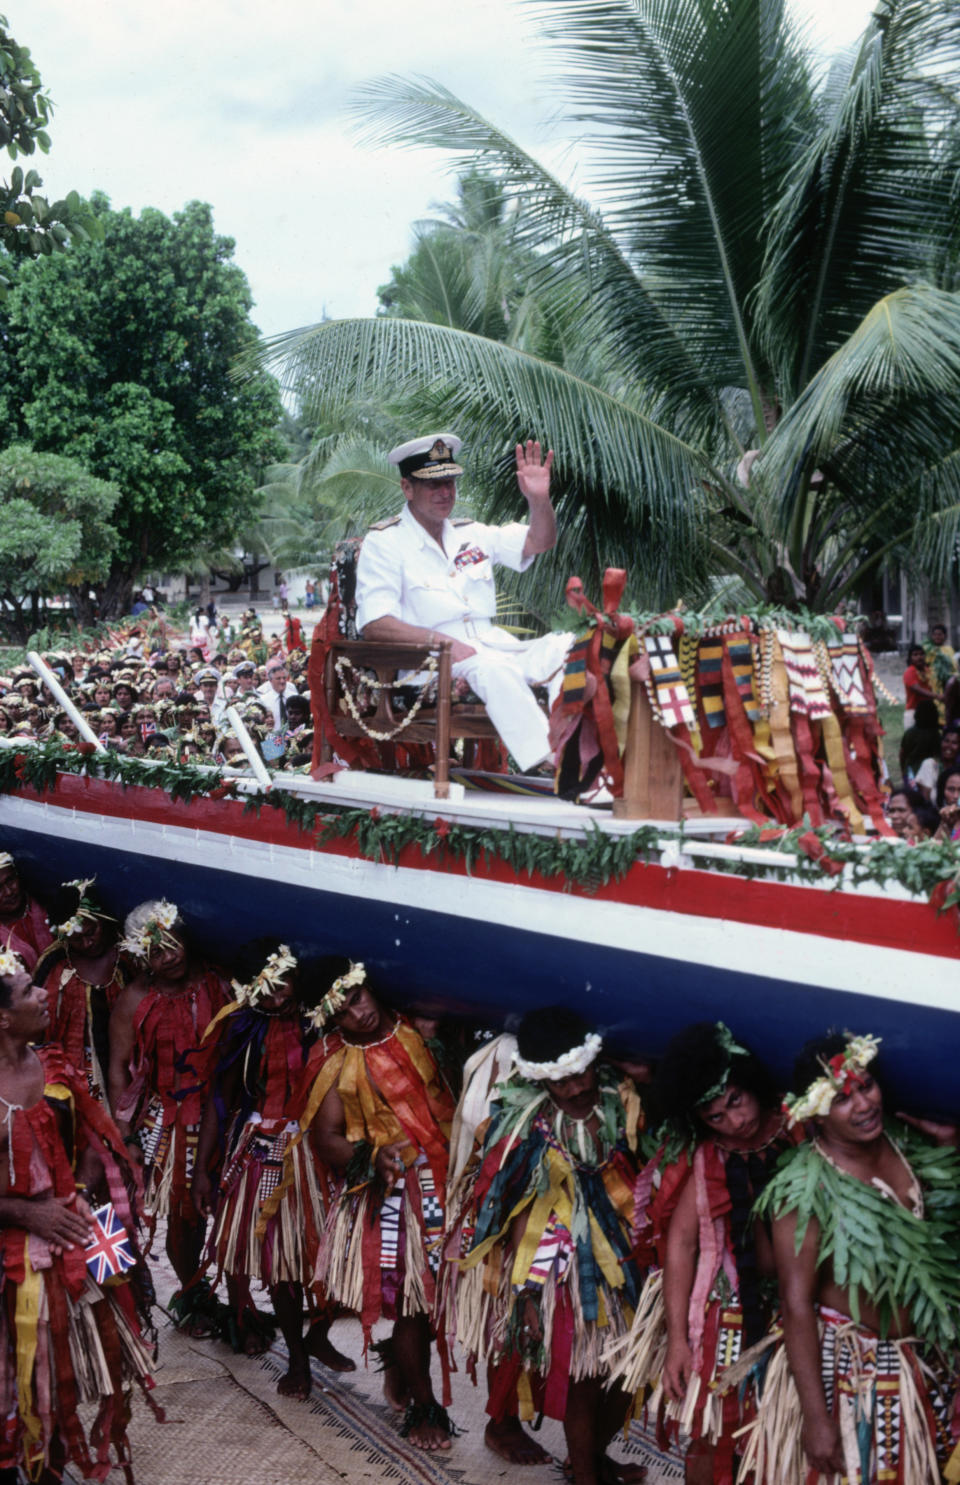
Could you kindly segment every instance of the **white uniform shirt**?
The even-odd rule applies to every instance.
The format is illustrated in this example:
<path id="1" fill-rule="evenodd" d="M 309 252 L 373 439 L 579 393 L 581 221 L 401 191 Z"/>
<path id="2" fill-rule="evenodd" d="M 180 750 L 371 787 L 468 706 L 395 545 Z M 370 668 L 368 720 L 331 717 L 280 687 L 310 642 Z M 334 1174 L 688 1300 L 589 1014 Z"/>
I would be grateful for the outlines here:
<path id="1" fill-rule="evenodd" d="M 387 616 L 460 638 L 470 620 L 490 621 L 496 615 L 495 565 L 502 564 L 518 572 L 526 571 L 535 558 L 522 556 L 528 527 L 520 522 L 497 527 L 471 521 L 444 521 L 442 535 L 443 549 L 413 515 L 406 503 L 397 522 L 368 532 L 363 540 L 357 568 L 357 625 L 360 632 L 375 620 Z"/>

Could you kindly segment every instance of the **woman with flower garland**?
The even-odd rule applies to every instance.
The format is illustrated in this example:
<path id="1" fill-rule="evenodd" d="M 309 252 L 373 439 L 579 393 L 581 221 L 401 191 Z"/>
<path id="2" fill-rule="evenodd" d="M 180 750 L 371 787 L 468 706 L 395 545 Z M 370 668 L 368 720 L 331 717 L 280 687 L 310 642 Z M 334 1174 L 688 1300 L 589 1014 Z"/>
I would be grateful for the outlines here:
<path id="1" fill-rule="evenodd" d="M 430 1378 L 431 1321 L 443 1226 L 452 1097 L 420 1035 L 404 1019 L 380 1004 L 368 983 L 365 968 L 342 957 L 317 963 L 310 976 L 319 992 L 312 1023 L 325 1034 L 311 1050 L 304 1079 L 305 1100 L 299 1125 L 310 1133 L 319 1161 L 339 1178 L 323 1229 L 315 1277 L 327 1298 L 360 1315 L 366 1341 L 379 1318 L 394 1320 L 391 1341 L 385 1351 L 385 1393 L 397 1411 L 406 1408 L 402 1432 L 415 1447 L 428 1451 L 449 1449 L 452 1426 L 445 1410 L 435 1399 Z M 270 1217 L 282 1193 L 277 1193 L 263 1210 Z M 284 1183 L 291 1178 L 289 1157 Z"/>
<path id="2" fill-rule="evenodd" d="M 651 1110 L 659 1121 L 661 1148 L 643 1172 L 636 1188 L 635 1228 L 645 1253 L 652 1244 L 659 1266 L 650 1274 L 628 1339 L 609 1354 L 621 1383 L 632 1393 L 655 1389 L 649 1401 L 662 1437 L 689 1437 L 684 1469 L 687 1485 L 733 1485 L 737 1434 L 749 1410 L 749 1392 L 723 1392 L 723 1374 L 767 1329 L 776 1305 L 775 1267 L 769 1230 L 752 1215 L 752 1206 L 765 1188 L 783 1152 L 794 1144 L 774 1079 L 750 1051 L 737 1043 L 724 1023 L 703 1022 L 688 1027 L 671 1041 L 658 1067 L 650 1095 Z"/>
<path id="3" fill-rule="evenodd" d="M 117 920 L 105 913 L 91 890 L 95 878 L 65 882 L 50 906 L 55 941 L 39 960 L 33 980 L 47 989 L 50 1013 L 50 1040 L 58 1042 L 72 1066 L 86 1075 L 90 1094 L 104 1104 L 108 1102 L 109 1044 L 109 1019 L 113 1006 L 129 976 L 120 952 Z"/>
<path id="4" fill-rule="evenodd" d="M 157 1217 L 167 1217 L 166 1251 L 183 1288 L 178 1300 L 185 1326 L 194 1334 L 208 1334 L 212 1322 L 199 1313 L 207 1299 L 201 1286 L 188 1287 L 200 1264 L 205 1224 L 190 1191 L 199 1128 L 216 1040 L 203 1041 L 204 1032 L 227 999 L 227 980 L 217 969 L 196 964 L 188 951 L 183 924 L 176 905 L 162 900 L 142 903 L 127 915 L 121 949 L 133 957 L 139 970 L 117 999 L 110 1019 L 110 1102 L 126 1142 L 140 1151 L 144 1163 L 145 1213 L 152 1234 Z"/>
<path id="5" fill-rule="evenodd" d="M 446 1307 L 448 1321 L 472 1358 L 490 1363 L 488 1412 L 496 1424 L 517 1412 L 525 1420 L 541 1414 L 563 1421 L 574 1485 L 600 1485 L 630 1473 L 605 1455 L 609 1443 L 628 1415 L 631 1398 L 611 1381 L 602 1353 L 606 1342 L 627 1332 L 640 1289 L 640 1274 L 630 1255 L 630 1226 L 637 1153 L 644 1115 L 634 1084 L 597 1061 L 602 1041 L 575 1012 L 555 1007 L 529 1013 L 519 1025 L 513 1072 L 494 1089 L 472 1200 L 463 1206 L 448 1230 L 445 1253 L 460 1269 Z"/>
<path id="6" fill-rule="evenodd" d="M 132 1381 L 151 1387 L 152 1356 L 142 1336 L 148 1316 L 136 1268 L 102 1286 L 91 1274 L 85 1249 L 93 1233 L 92 1207 L 107 1196 L 131 1244 L 135 1222 L 128 1192 L 135 1182 L 119 1132 L 55 1045 L 43 1046 L 49 1023 L 47 992 L 35 984 L 19 956 L 0 951 L 0 1387 L 0 1479 L 19 1480 L 18 1465 L 45 1485 L 61 1480 L 66 1464 L 73 1464 L 87 1477 L 106 1478 L 112 1456 L 129 1471 L 129 1388 Z M 85 1427 L 77 1409 L 91 1403 L 97 1410 Z"/>
<path id="7" fill-rule="evenodd" d="M 241 1347 L 252 1353 L 264 1348 L 263 1326 L 258 1324 L 249 1285 L 252 1278 L 266 1285 L 288 1349 L 289 1368 L 276 1389 L 282 1394 L 306 1398 L 311 1390 L 310 1355 L 335 1371 L 354 1370 L 354 1363 L 335 1349 L 328 1338 L 333 1309 L 322 1303 L 306 1339 L 303 1332 L 303 1293 L 312 1281 L 324 1204 L 310 1142 L 299 1142 L 292 1154 L 292 1177 L 279 1208 L 260 1229 L 263 1205 L 281 1181 L 285 1155 L 300 1127 L 291 1114 L 291 1097 L 299 1083 L 315 1033 L 300 1000 L 301 978 L 297 959 L 283 943 L 265 958 L 263 946 L 246 955 L 251 974 L 246 983 L 232 982 L 235 999 L 223 1008 L 207 1030 L 208 1037 L 219 1024 L 218 1054 L 200 1132 L 192 1195 L 199 1212 L 216 1214 L 208 1248 L 208 1263 L 216 1263 L 217 1281 L 226 1274 L 232 1312 Z M 223 1161 L 223 1169 L 215 1201 L 210 1171 Z"/>
<path id="8" fill-rule="evenodd" d="M 947 1478 L 958 1479 L 955 1404 L 960 1356 L 960 1164 L 956 1152 L 930 1143 L 900 1119 L 885 1119 L 882 1093 L 871 1069 L 879 1044 L 875 1037 L 833 1033 L 806 1045 L 795 1066 L 795 1093 L 786 1104 L 792 1122 L 810 1121 L 814 1135 L 787 1158 L 761 1198 L 760 1210 L 773 1217 L 773 1240 L 782 1296 L 782 1326 L 769 1337 L 773 1350 L 742 1466 L 761 1485 L 804 1485 L 842 1475 L 852 1485 L 939 1485 L 943 1466 L 954 1451 Z M 956 1143 L 956 1129 L 912 1121 L 945 1143 Z"/>

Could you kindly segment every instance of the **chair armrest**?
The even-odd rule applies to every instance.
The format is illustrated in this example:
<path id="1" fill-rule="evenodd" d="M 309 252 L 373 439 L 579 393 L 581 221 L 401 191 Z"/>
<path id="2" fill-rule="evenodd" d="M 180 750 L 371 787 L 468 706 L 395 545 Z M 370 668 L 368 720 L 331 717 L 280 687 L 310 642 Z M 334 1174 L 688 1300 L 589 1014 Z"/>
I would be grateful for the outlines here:
<path id="1" fill-rule="evenodd" d="M 330 648 L 334 658 L 345 655 L 356 665 L 387 669 L 415 669 L 422 664 L 432 655 L 442 655 L 450 652 L 452 640 L 444 638 L 435 645 L 419 643 L 371 641 L 335 641 Z"/>

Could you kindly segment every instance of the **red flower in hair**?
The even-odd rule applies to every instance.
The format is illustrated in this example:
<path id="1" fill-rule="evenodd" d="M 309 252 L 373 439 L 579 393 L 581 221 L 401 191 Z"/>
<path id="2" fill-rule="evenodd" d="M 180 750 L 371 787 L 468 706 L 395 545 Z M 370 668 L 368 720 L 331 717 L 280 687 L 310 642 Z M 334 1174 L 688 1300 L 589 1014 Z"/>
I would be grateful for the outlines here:
<path id="1" fill-rule="evenodd" d="M 835 1078 L 840 1078 L 844 1072 L 845 1053 L 836 1053 L 829 1061 L 828 1065 Z"/>

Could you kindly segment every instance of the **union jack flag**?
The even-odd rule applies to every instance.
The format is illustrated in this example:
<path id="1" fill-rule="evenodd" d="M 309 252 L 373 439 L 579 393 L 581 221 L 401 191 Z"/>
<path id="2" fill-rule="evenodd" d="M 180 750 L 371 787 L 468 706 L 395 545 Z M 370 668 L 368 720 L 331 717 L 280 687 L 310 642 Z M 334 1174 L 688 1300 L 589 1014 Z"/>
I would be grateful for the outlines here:
<path id="1" fill-rule="evenodd" d="M 101 1285 L 109 1278 L 120 1275 L 135 1265 L 136 1261 L 125 1229 L 116 1214 L 113 1204 L 108 1202 L 93 1213 L 93 1235 L 86 1249 L 87 1266 L 94 1280 Z"/>

